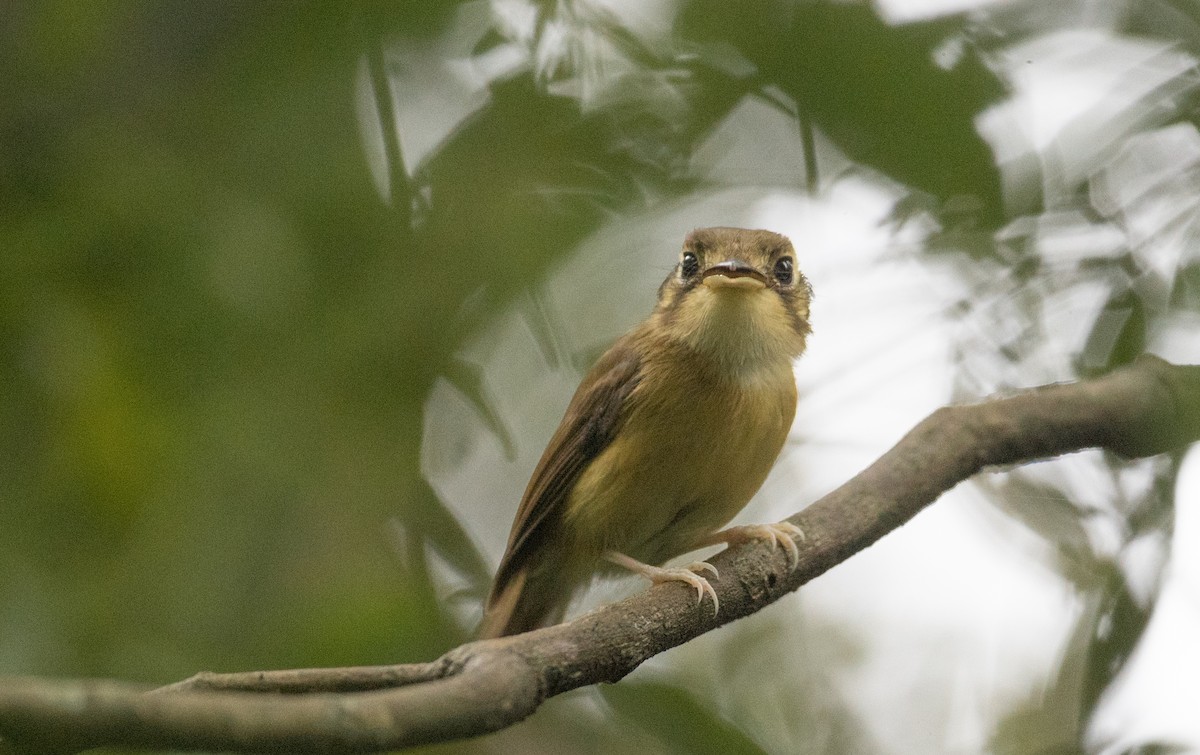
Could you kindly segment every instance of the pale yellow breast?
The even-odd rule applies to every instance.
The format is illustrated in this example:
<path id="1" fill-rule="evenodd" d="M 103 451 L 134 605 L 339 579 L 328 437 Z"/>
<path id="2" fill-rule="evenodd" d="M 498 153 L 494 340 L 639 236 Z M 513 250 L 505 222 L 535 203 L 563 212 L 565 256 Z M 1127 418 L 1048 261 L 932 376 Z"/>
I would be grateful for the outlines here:
<path id="1" fill-rule="evenodd" d="M 591 464 L 577 483 L 564 512 L 565 533 L 574 541 L 579 557 L 593 559 L 606 550 L 616 550 L 648 563 L 658 563 L 694 548 L 698 539 L 722 527 L 745 506 L 762 484 L 780 452 L 794 417 L 796 394 L 790 361 L 783 361 L 757 373 L 732 379 L 720 378 L 684 359 L 648 365 L 631 400 L 631 410 L 613 443 Z"/>

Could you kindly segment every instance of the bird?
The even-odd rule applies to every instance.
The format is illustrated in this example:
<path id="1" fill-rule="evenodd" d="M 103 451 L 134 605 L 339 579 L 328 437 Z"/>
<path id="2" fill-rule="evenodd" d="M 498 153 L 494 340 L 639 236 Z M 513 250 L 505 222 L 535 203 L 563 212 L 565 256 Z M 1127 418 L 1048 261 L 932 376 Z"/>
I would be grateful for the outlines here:
<path id="1" fill-rule="evenodd" d="M 678 581 L 696 588 L 698 605 L 709 595 L 715 613 L 720 607 L 709 579 L 719 577 L 715 568 L 703 560 L 683 567 L 663 568 L 666 561 L 705 546 L 764 539 L 786 549 L 793 565 L 804 533 L 790 522 L 724 528 L 758 491 L 778 457 L 793 422 L 797 399 L 793 363 L 804 351 L 810 331 L 811 286 L 797 266 L 795 249 L 788 237 L 767 230 L 717 227 L 697 229 L 686 235 L 675 266 L 659 288 L 652 314 L 612 344 L 583 378 L 528 482 L 488 596 L 477 635 L 483 639 L 517 634 L 561 621 L 572 598 L 597 576 L 632 571 L 656 583 Z"/>

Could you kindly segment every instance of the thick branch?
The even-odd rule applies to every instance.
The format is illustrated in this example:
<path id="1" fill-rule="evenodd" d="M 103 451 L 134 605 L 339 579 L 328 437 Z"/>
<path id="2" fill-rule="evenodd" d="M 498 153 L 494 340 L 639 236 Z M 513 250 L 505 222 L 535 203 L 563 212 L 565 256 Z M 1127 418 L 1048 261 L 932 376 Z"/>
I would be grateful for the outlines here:
<path id="1" fill-rule="evenodd" d="M 721 553 L 712 559 L 723 577 L 714 583 L 720 599 L 721 615 L 696 607 L 694 591 L 679 584 L 662 585 L 562 625 L 519 636 L 463 645 L 434 663 L 403 666 L 200 675 L 155 692 L 120 682 L 0 678 L 0 732 L 12 742 L 32 746 L 77 749 L 102 745 L 294 752 L 366 752 L 472 736 L 500 729 L 527 717 L 548 697 L 589 684 L 617 681 L 652 656 L 735 619 L 754 613 L 881 538 L 961 481 L 989 466 L 1016 464 L 1099 446 L 1133 458 L 1180 448 L 1200 437 L 1200 366 L 1174 367 L 1154 357 L 1145 358 L 1097 380 L 1044 387 L 1011 398 L 937 410 L 874 464 L 834 492 L 789 519 L 806 532 L 798 565 L 789 571 L 782 551 L 753 543 Z"/>

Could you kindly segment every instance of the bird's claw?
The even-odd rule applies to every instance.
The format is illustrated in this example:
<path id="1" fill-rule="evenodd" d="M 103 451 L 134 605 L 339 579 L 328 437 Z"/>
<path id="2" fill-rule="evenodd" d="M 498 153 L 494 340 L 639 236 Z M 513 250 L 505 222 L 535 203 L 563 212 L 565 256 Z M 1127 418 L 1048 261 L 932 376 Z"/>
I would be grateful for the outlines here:
<path id="1" fill-rule="evenodd" d="M 771 533 L 773 545 L 783 545 L 788 554 L 789 568 L 795 568 L 800 559 L 800 553 L 796 541 L 804 541 L 806 537 L 802 529 L 789 522 L 781 522 L 762 526 Z"/>
<path id="2" fill-rule="evenodd" d="M 715 616 L 719 610 L 719 600 L 714 589 L 708 580 L 696 572 L 702 571 L 709 572 L 715 578 L 720 578 L 717 569 L 707 562 L 694 562 L 685 567 L 665 568 L 648 565 L 617 552 L 609 552 L 605 556 L 609 561 L 642 575 L 656 585 L 665 582 L 683 582 L 695 588 L 697 592 L 697 605 L 701 604 L 706 594 L 712 598 Z"/>
<path id="3" fill-rule="evenodd" d="M 714 617 L 719 611 L 719 600 L 715 591 L 708 579 L 699 575 L 696 571 L 709 571 L 714 577 L 719 578 L 716 568 L 706 562 L 694 562 L 683 568 L 671 568 L 661 569 L 659 574 L 651 577 L 651 581 L 656 584 L 661 582 L 678 581 L 684 582 L 694 587 L 697 592 L 697 607 L 701 604 L 706 593 L 711 597 L 714 605 Z"/>
<path id="4" fill-rule="evenodd" d="M 807 540 L 803 529 L 787 521 L 777 523 L 739 526 L 730 528 L 716 534 L 711 538 L 711 542 L 723 542 L 732 544 L 754 540 L 762 540 L 769 541 L 773 547 L 783 547 L 787 553 L 789 568 L 795 568 L 799 562 L 800 554 L 797 541 Z"/>

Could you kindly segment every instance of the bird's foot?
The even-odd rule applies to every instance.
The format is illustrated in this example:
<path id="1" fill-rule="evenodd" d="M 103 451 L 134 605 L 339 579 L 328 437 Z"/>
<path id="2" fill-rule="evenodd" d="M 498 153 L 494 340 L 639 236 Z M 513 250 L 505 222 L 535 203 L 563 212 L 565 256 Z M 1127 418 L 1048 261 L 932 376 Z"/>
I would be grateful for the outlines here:
<path id="1" fill-rule="evenodd" d="M 739 526 L 717 532 L 705 539 L 704 546 L 722 542 L 731 545 L 754 540 L 770 541 L 773 546 L 782 547 L 786 550 L 790 569 L 799 563 L 799 549 L 796 542 L 807 539 L 802 529 L 788 522 Z"/>
<path id="2" fill-rule="evenodd" d="M 714 606 L 714 617 L 719 610 L 719 601 L 714 588 L 705 577 L 696 572 L 708 571 L 715 578 L 720 578 L 717 569 L 707 562 L 694 562 L 685 567 L 666 568 L 649 565 L 618 552 L 609 552 L 604 555 L 608 561 L 634 572 L 648 579 L 655 585 L 665 582 L 683 582 L 695 588 L 697 592 L 697 606 L 701 603 L 705 594 L 711 596 Z"/>

